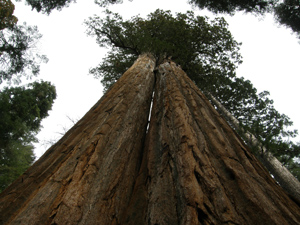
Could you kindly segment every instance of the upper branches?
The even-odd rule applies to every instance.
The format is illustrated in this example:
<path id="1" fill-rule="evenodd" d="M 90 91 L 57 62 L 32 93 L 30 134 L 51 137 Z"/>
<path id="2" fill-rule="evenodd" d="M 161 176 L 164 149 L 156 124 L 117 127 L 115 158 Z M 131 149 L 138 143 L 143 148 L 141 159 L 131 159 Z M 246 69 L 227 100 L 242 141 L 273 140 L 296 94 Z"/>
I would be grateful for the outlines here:
<path id="1" fill-rule="evenodd" d="M 118 14 L 106 11 L 107 15 L 104 19 L 95 16 L 86 21 L 88 35 L 96 36 L 97 43 L 102 47 L 106 47 L 111 48 L 111 52 L 107 58 L 96 68 L 90 71 L 96 76 L 105 76 L 105 80 L 109 81 L 109 76 L 116 76 L 106 72 L 108 67 L 112 73 L 114 67 L 117 68 L 121 64 L 132 64 L 127 60 L 132 60 L 133 57 L 145 52 L 151 52 L 159 62 L 162 57 L 170 57 L 184 69 L 191 78 L 195 81 L 199 80 L 199 76 L 209 76 L 215 74 L 226 76 L 233 77 L 235 73 L 235 69 L 241 61 L 241 56 L 238 51 L 240 44 L 234 40 L 231 34 L 227 29 L 228 25 L 224 19 L 220 18 L 210 21 L 205 17 L 195 16 L 192 11 L 185 14 L 179 13 L 174 17 L 169 11 L 157 10 L 153 13 L 149 14 L 146 19 L 136 16 L 127 21 L 123 21 L 122 17 Z M 112 83 L 108 82 L 108 86 Z"/>
<path id="2" fill-rule="evenodd" d="M 1 31 L 0 32 L 0 67 L 1 65 L 0 74 L 0 83 L 5 80 L 9 81 L 12 79 L 17 82 L 18 82 L 21 76 L 25 76 L 29 77 L 34 76 L 38 74 L 40 69 L 40 63 L 49 61 L 44 55 L 36 54 L 36 45 L 39 40 L 42 36 L 38 31 L 37 27 L 33 26 L 28 26 L 24 23 L 23 25 L 16 25 L 10 28 L 7 28 Z"/>

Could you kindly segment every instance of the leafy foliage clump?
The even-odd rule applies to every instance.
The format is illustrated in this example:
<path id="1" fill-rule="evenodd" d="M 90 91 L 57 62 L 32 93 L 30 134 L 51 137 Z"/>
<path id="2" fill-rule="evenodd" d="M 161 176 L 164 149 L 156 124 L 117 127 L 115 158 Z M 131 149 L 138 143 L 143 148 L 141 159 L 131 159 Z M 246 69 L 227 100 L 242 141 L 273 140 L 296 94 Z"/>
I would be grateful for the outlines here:
<path id="1" fill-rule="evenodd" d="M 56 88 L 49 82 L 40 81 L 42 82 L 34 82 L 26 86 L 14 87 L 5 87 L 0 93 L 0 190 L 7 186 L 30 166 L 34 159 L 34 156 L 32 142 L 36 141 L 36 135 L 41 127 L 41 121 L 48 116 L 48 112 L 52 107 L 53 103 L 56 98 Z"/>
<path id="2" fill-rule="evenodd" d="M 300 1 L 298 0 L 284 0 L 283 2 L 277 5 L 274 9 L 274 11 L 275 17 L 279 24 L 285 25 L 285 26 L 290 28 L 294 31 L 293 32 L 297 33 L 300 38 Z"/>
<path id="3" fill-rule="evenodd" d="M 96 16 L 85 22 L 88 28 L 87 34 L 96 36 L 97 42 L 101 47 L 111 47 L 109 54 L 97 68 L 91 69 L 91 73 L 96 77 L 103 77 L 102 83 L 107 88 L 115 82 L 116 78 L 120 77 L 124 71 L 124 69 L 129 67 L 139 54 L 151 52 L 158 62 L 165 58 L 169 57 L 181 66 L 194 81 L 207 81 L 206 76 L 222 78 L 235 76 L 235 69 L 241 61 L 241 57 L 238 52 L 240 44 L 234 40 L 231 34 L 227 29 L 228 25 L 223 18 L 217 18 L 210 22 L 207 17 L 195 16 L 193 12 L 187 12 L 186 14 L 178 13 L 174 18 L 169 11 L 157 10 L 145 19 L 138 16 L 131 18 L 131 20 L 124 21 L 120 15 L 107 11 L 107 17 L 103 19 Z"/>
<path id="4" fill-rule="evenodd" d="M 29 144 L 25 145 L 17 141 L 13 141 L 8 144 L 5 149 L 0 149 L 0 193 L 23 173 L 25 172 L 30 165 L 34 162 L 35 158 L 35 156 L 33 150 L 33 146 Z"/>
<path id="5" fill-rule="evenodd" d="M 42 82 L 36 82 L 29 84 L 26 88 L 25 86 L 5 88 L 0 93 L 0 138 L 1 136 L 0 147 L 4 146 L 11 140 L 21 140 L 24 142 L 28 143 L 35 140 L 35 135 L 40 129 L 41 120 L 48 116 L 48 112 L 51 108 L 53 103 L 56 98 L 56 92 L 55 87 L 48 82 L 40 81 Z"/>
<path id="6" fill-rule="evenodd" d="M 26 0 L 26 3 L 32 7 L 32 11 L 34 9 L 38 12 L 49 14 L 55 9 L 57 10 L 61 10 L 62 8 L 67 7 L 69 6 L 71 2 L 76 2 L 76 0 Z M 22 1 L 20 0 L 15 0 L 18 1 Z"/>
<path id="7" fill-rule="evenodd" d="M 240 11 L 251 12 L 257 14 L 263 14 L 263 13 L 272 11 L 272 10 L 274 6 L 278 1 L 279 0 L 250 0 L 252 1 L 246 0 L 229 0 L 231 1 L 225 0 L 189 0 L 189 3 L 194 5 L 200 8 L 201 9 L 207 9 L 215 13 L 227 13 L 231 15 L 233 15 L 236 11 Z"/>
<path id="8" fill-rule="evenodd" d="M 31 6 L 33 11 L 34 9 L 38 12 L 44 13 L 49 15 L 53 10 L 62 10 L 63 8 L 70 7 L 68 6 L 72 3 L 76 3 L 76 0 L 25 0 L 27 4 Z M 100 5 L 98 6 L 104 7 L 108 6 L 110 4 L 119 4 L 123 2 L 123 0 L 94 0 L 95 4 Z M 15 0 L 18 1 L 22 1 L 20 0 Z"/>

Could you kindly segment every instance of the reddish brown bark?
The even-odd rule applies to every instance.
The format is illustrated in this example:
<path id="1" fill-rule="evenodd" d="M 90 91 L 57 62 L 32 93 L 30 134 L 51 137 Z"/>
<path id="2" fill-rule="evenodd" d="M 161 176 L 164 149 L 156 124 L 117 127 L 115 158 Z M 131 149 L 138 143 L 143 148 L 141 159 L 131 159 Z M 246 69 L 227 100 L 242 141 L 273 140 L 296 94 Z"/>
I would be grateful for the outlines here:
<path id="1" fill-rule="evenodd" d="M 0 224 L 75 224 L 117 224 L 118 218 L 128 203 L 139 167 L 141 160 L 142 147 L 146 133 L 146 129 L 154 82 L 154 60 L 144 55 L 128 70 L 112 88 L 61 140 L 47 151 L 28 171 L 0 195 Z"/>
<path id="2" fill-rule="evenodd" d="M 149 130 L 146 131 L 150 103 L 154 82 L 154 59 L 144 55 L 131 67 L 113 87 L 72 129 L 20 178 L 0 195 L 0 212 L 1 224 L 161 224 L 183 225 L 191 224 L 300 224 L 300 209 L 274 181 L 263 167 L 234 132 L 181 69 L 171 62 L 166 62 L 160 65 L 156 73 L 155 96 Z"/>
<path id="3" fill-rule="evenodd" d="M 250 147 L 257 147 L 260 149 L 260 153 L 256 154 L 258 158 L 274 177 L 275 179 L 286 192 L 296 201 L 300 204 L 300 183 L 282 163 L 268 151 L 266 147 L 262 145 L 254 135 L 240 127 L 240 123 L 217 99 L 210 95 L 209 97 L 221 112 L 236 130 L 238 130 L 243 133 L 243 137 L 246 141 Z"/>
<path id="4" fill-rule="evenodd" d="M 299 208 L 274 181 L 260 163 L 252 154 L 236 134 L 216 111 L 195 85 L 180 68 L 173 63 L 166 62 L 159 67 L 157 76 L 154 101 L 149 132 L 147 136 L 143 162 L 131 204 L 128 210 L 127 224 L 179 224 L 183 225 L 192 224 L 279 224 L 300 224 L 300 213 Z"/>

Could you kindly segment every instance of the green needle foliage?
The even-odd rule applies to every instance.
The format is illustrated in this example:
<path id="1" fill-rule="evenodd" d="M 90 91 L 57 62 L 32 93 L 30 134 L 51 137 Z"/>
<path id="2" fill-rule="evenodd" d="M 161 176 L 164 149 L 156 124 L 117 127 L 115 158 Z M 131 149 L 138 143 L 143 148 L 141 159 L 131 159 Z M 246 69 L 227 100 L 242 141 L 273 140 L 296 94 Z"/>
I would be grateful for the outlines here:
<path id="1" fill-rule="evenodd" d="M 120 15 L 107 11 L 107 16 L 104 20 L 96 16 L 85 22 L 88 28 L 87 33 L 90 35 L 96 36 L 97 42 L 101 47 L 112 47 L 104 61 L 100 63 L 98 67 L 89 71 L 96 77 L 103 76 L 102 82 L 106 88 L 113 84 L 141 53 L 150 52 L 155 56 L 158 62 L 163 59 L 170 57 L 183 68 L 194 81 L 203 82 L 204 88 L 209 77 L 216 80 L 235 76 L 235 70 L 238 64 L 241 63 L 241 57 L 238 51 L 240 44 L 234 40 L 231 34 L 227 29 L 228 25 L 223 18 L 217 18 L 210 22 L 207 17 L 195 16 L 193 12 L 187 12 L 186 14 L 178 13 L 174 18 L 169 11 L 156 10 L 145 19 L 138 16 L 134 17 L 130 20 L 124 21 Z"/>
<path id="2" fill-rule="evenodd" d="M 48 112 L 52 107 L 52 105 L 56 97 L 56 91 L 54 86 L 49 82 L 40 81 L 32 83 L 26 86 L 5 88 L 0 93 L 0 191 L 2 190 L 21 174 L 30 166 L 34 159 L 33 147 L 31 143 L 36 141 L 35 136 L 40 129 L 42 119 L 48 116 Z"/>
<path id="3" fill-rule="evenodd" d="M 23 86 L 19 87 L 4 88 L 0 93 L 0 147 L 3 149 L 10 140 L 21 140 L 26 143 L 28 143 L 35 140 L 35 136 L 40 128 L 41 120 L 48 116 L 48 112 L 51 108 L 56 96 L 56 91 L 54 86 L 49 82 L 40 81 L 30 84 L 26 87 Z"/>
<path id="4" fill-rule="evenodd" d="M 102 78 L 102 82 L 106 90 L 132 65 L 134 61 L 141 53 L 150 52 L 155 56 L 158 64 L 165 58 L 170 58 L 181 66 L 182 68 L 204 93 L 210 93 L 222 103 L 240 122 L 242 127 L 255 135 L 267 149 L 280 159 L 298 178 L 300 165 L 294 160 L 300 153 L 299 146 L 288 140 L 297 135 L 297 131 L 287 129 L 293 124 L 287 116 L 278 112 L 274 107 L 268 92 L 257 93 L 250 81 L 235 76 L 235 69 L 241 61 L 241 57 L 238 51 L 240 44 L 234 40 L 227 28 L 227 22 L 222 18 L 217 18 L 211 22 L 205 17 L 195 16 L 191 11 L 184 14 L 179 13 L 174 16 L 168 11 L 157 10 L 145 19 L 138 16 L 124 22 L 120 15 L 107 11 L 106 18 L 93 17 L 86 21 L 88 34 L 96 37 L 97 43 L 102 47 L 110 48 L 109 53 L 97 67 L 89 71 L 96 78 Z M 259 149 L 254 149 L 255 153 L 259 155 Z"/>
<path id="5" fill-rule="evenodd" d="M 32 164 L 35 159 L 35 156 L 33 150 L 33 146 L 29 144 L 27 145 L 17 141 L 11 141 L 6 147 L 5 149 L 1 149 L 0 160 L 0 193 L 10 184 L 15 180 L 23 173 L 27 170 L 28 167 Z"/>

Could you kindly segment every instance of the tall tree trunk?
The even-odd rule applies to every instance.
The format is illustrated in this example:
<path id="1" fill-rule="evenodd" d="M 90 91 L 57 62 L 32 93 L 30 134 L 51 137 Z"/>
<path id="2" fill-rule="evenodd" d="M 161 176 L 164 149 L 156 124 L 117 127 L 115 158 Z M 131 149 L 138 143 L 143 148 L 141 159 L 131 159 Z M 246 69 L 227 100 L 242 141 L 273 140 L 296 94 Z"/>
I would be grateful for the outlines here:
<path id="1" fill-rule="evenodd" d="M 279 160 L 275 157 L 256 139 L 254 135 L 247 131 L 246 132 L 240 127 L 239 122 L 216 98 L 211 95 L 209 96 L 213 103 L 217 106 L 220 111 L 230 122 L 235 129 L 241 131 L 245 135 L 243 135 L 246 140 L 246 142 L 254 147 L 259 147 L 260 151 L 258 152 L 257 156 L 263 164 L 270 172 L 274 177 L 277 182 L 281 185 L 286 192 L 290 194 L 292 198 L 296 200 L 299 205 L 300 201 L 300 183 Z"/>
<path id="2" fill-rule="evenodd" d="M 300 207 L 288 197 L 280 186 L 276 184 L 269 174 L 237 135 L 216 111 L 209 102 L 182 70 L 173 63 L 167 62 L 159 66 L 156 78 L 155 94 L 149 130 L 146 139 L 145 150 L 140 173 L 135 186 L 133 197 L 127 212 L 127 216 L 122 224 L 158 224 L 162 225 L 214 224 L 300 224 Z"/>
<path id="3" fill-rule="evenodd" d="M 154 82 L 154 59 L 144 55 L 132 66 L 112 88 L 71 130 L 19 179 L 0 195 L 0 212 L 2 224 L 159 224 L 271 224 L 300 224 L 300 207 L 288 197 L 279 185 L 277 185 L 264 168 L 181 69 L 171 62 L 166 62 L 160 65 L 156 73 L 155 95 L 152 110 L 149 131 L 146 130 L 150 105 Z"/>
<path id="4" fill-rule="evenodd" d="M 155 64 L 154 60 L 145 55 L 138 59 L 135 63 L 101 99 L 61 140 L 47 151 L 28 171 L 1 194 L 0 203 L 0 224 L 58 224 L 62 225 L 69 224 L 115 224 L 129 201 L 140 164 L 142 155 L 142 149 L 145 137 L 155 77 L 153 72 Z"/>

